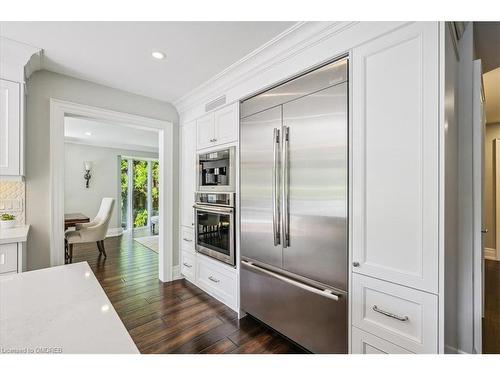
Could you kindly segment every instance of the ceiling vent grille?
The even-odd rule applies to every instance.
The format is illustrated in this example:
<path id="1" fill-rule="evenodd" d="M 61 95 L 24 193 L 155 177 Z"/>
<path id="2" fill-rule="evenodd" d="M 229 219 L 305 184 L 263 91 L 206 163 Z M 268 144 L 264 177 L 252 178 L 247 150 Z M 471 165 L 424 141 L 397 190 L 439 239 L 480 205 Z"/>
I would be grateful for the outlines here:
<path id="1" fill-rule="evenodd" d="M 205 111 L 208 112 L 209 112 L 225 104 L 226 104 L 226 97 L 227 96 L 223 95 L 205 104 Z"/>

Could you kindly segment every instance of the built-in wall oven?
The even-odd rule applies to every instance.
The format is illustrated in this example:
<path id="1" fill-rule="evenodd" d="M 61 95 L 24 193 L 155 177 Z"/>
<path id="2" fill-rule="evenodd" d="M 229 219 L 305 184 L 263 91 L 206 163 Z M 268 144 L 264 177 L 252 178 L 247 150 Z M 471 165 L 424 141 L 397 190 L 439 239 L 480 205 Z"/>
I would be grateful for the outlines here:
<path id="1" fill-rule="evenodd" d="M 197 154 L 198 172 L 197 191 L 202 192 L 235 192 L 235 146 L 213 151 L 202 151 Z"/>
<path id="2" fill-rule="evenodd" d="M 194 209 L 195 225 L 195 247 L 196 251 L 235 267 L 235 210 L 234 205 L 235 193 L 216 193 L 196 192 Z"/>

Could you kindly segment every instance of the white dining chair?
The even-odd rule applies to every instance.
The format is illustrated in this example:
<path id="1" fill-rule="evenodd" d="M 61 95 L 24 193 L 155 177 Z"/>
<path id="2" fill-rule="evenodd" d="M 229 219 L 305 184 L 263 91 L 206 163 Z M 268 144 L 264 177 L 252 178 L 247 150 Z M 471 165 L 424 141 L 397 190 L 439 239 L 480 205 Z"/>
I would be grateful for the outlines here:
<path id="1" fill-rule="evenodd" d="M 66 252 L 66 263 L 72 263 L 73 251 L 73 244 L 82 243 L 96 242 L 99 251 L 106 259 L 107 255 L 105 251 L 104 242 L 113 210 L 114 204 L 114 198 L 105 197 L 107 198 L 103 198 L 98 212 L 94 219 L 87 223 L 76 224 L 76 230 L 65 232 Z"/>

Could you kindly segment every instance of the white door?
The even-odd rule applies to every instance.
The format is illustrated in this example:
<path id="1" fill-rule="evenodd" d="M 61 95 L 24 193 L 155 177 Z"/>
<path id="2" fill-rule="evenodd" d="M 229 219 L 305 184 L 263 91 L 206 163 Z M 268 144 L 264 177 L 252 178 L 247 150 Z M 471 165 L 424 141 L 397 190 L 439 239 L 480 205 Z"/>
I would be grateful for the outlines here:
<path id="1" fill-rule="evenodd" d="M 20 90 L 19 83 L 5 80 L 0 80 L 0 175 L 20 175 Z"/>
<path id="2" fill-rule="evenodd" d="M 193 209 L 196 178 L 196 124 L 194 121 L 181 127 L 181 200 L 181 225 L 188 227 L 193 228 L 194 218 L 194 211 Z"/>
<path id="3" fill-rule="evenodd" d="M 438 23 L 419 22 L 412 24 L 354 49 L 352 54 L 353 120 L 353 271 L 437 294 L 438 286 L 439 243 L 438 238 L 439 139 L 438 106 Z"/>
<path id="4" fill-rule="evenodd" d="M 214 117 L 214 113 L 209 113 L 196 121 L 197 135 L 197 149 L 202 149 L 214 145 L 215 141 L 215 134 Z"/>
<path id="5" fill-rule="evenodd" d="M 238 129 L 239 125 L 238 114 L 239 103 L 235 103 L 219 110 L 215 112 L 215 143 L 218 144 L 233 142 L 237 141 L 238 137 Z"/>
<path id="6" fill-rule="evenodd" d="M 484 295 L 483 285 L 484 283 L 484 261 L 483 220 L 483 195 L 484 177 L 483 173 L 484 159 L 484 145 L 485 119 L 483 93 L 481 60 L 475 60 L 473 63 L 473 190 L 474 230 L 473 234 L 474 248 L 473 272 L 474 292 L 474 350 L 478 353 L 482 353 L 482 326 Z"/>

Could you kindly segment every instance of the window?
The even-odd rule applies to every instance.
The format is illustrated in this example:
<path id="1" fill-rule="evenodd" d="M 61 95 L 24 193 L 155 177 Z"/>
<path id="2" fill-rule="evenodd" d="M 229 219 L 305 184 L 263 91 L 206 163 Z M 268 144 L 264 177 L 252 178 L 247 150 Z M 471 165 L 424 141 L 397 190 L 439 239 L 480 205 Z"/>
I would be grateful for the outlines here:
<path id="1" fill-rule="evenodd" d="M 131 229 L 147 227 L 151 225 L 151 217 L 158 215 L 159 205 L 159 162 L 156 160 L 122 157 L 120 163 L 121 171 L 120 175 L 121 183 L 121 220 L 123 229 Z"/>

